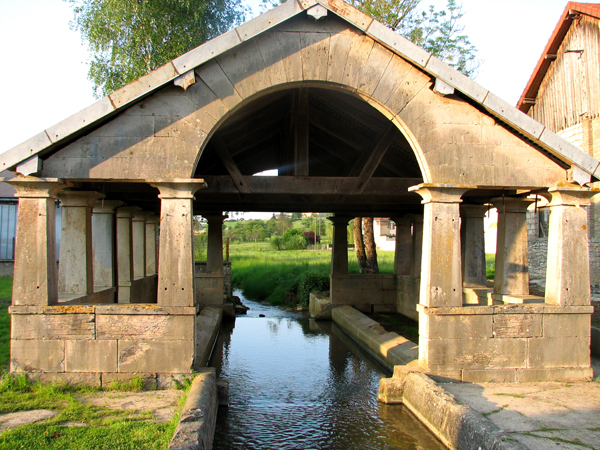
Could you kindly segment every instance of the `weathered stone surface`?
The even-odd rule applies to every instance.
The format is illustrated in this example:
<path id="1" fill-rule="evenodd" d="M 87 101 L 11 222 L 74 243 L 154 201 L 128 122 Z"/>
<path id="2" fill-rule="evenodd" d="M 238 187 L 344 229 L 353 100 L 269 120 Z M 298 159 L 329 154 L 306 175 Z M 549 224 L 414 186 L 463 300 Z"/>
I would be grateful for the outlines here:
<path id="1" fill-rule="evenodd" d="M 185 373 L 191 371 L 192 364 L 194 353 L 194 340 L 166 340 L 162 341 L 146 340 L 118 340 L 118 372 L 142 372 Z"/>
<path id="2" fill-rule="evenodd" d="M 43 339 L 47 340 L 66 339 L 94 339 L 95 335 L 95 318 L 94 314 L 73 314 L 51 315 L 40 314 L 32 315 L 25 315 L 13 314 L 11 317 L 11 337 L 18 340 L 27 339 Z"/>
<path id="3" fill-rule="evenodd" d="M 577 315 L 579 314 L 543 314 L 543 333 L 544 337 L 589 337 L 591 334 L 591 329 L 590 316 L 586 314 Z"/>
<path id="4" fill-rule="evenodd" d="M 590 356 L 589 337 L 545 337 L 541 338 L 534 338 L 529 340 L 529 351 L 527 368 L 533 368 L 545 369 L 554 368 L 584 368 L 590 366 Z"/>
<path id="5" fill-rule="evenodd" d="M 189 315 L 185 316 L 171 315 L 106 315 L 102 314 L 97 316 L 96 332 L 96 338 L 100 340 L 105 339 L 145 339 L 150 340 L 154 339 L 159 340 L 193 339 L 194 331 L 194 316 Z"/>
<path id="6" fill-rule="evenodd" d="M 65 340 L 65 372 L 117 372 L 117 340 Z"/>
<path id="7" fill-rule="evenodd" d="M 310 316 L 315 319 L 320 320 L 331 320 L 332 316 L 331 312 L 332 308 L 331 300 L 329 297 L 317 292 L 311 292 L 309 300 L 309 308 Z"/>
<path id="8" fill-rule="evenodd" d="M 12 372 L 64 372 L 65 348 L 65 341 L 61 340 L 46 340 L 31 339 L 27 340 L 11 340 L 11 353 L 10 368 Z"/>
<path id="9" fill-rule="evenodd" d="M 203 368 L 208 364 L 214 344 L 219 332 L 223 315 L 223 309 L 209 306 L 204 308 L 195 319 L 195 343 L 194 366 L 196 370 Z"/>
<path id="10" fill-rule="evenodd" d="M 480 338 L 484 339 L 493 337 L 492 325 L 494 316 L 490 315 L 452 315 L 446 316 L 432 315 L 428 315 L 421 318 L 419 322 L 419 333 L 420 337 L 432 339 L 455 339 L 469 336 L 475 338 Z"/>
<path id="11" fill-rule="evenodd" d="M 505 314 L 501 315 L 493 315 L 493 336 L 496 338 L 513 338 L 536 337 L 542 336 L 542 316 L 538 314 Z"/>
<path id="12" fill-rule="evenodd" d="M 70 386 L 76 386 L 80 385 L 87 386 L 95 386 L 100 387 L 101 383 L 101 373 L 48 373 L 38 373 L 29 373 L 28 377 L 33 380 L 43 383 L 55 383 L 60 384 L 65 383 Z"/>

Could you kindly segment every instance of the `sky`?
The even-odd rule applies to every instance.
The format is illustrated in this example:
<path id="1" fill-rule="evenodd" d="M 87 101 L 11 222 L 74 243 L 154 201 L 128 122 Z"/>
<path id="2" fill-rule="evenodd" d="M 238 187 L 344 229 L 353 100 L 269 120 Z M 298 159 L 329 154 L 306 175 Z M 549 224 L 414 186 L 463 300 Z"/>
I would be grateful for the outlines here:
<path id="1" fill-rule="evenodd" d="M 0 0 L 0 153 L 6 151 L 94 102 L 92 84 L 87 78 L 88 53 L 77 32 L 70 29 L 69 22 L 74 18 L 69 3 L 59 0 Z M 462 0 L 465 31 L 478 50 L 478 56 L 482 63 L 475 80 L 511 104 L 516 104 L 567 2 L 563 0 Z M 445 4 L 445 0 L 423 0 L 422 5 Z M 259 0 L 251 0 L 254 6 Z"/>

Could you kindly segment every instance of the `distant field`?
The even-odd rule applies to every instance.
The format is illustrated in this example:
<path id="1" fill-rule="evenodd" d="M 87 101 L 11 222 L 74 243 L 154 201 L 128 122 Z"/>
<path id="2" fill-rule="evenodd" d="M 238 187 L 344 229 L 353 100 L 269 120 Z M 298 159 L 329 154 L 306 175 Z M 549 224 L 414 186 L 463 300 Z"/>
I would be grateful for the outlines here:
<path id="1" fill-rule="evenodd" d="M 329 276 L 331 269 L 331 251 L 296 250 L 292 251 L 273 251 L 267 245 L 253 244 L 237 244 L 230 248 L 230 259 L 232 263 L 232 281 L 234 285 L 241 288 L 246 297 L 257 300 L 264 300 L 276 304 L 286 303 L 286 291 L 293 290 L 295 286 L 303 275 L 309 273 L 325 276 Z M 378 253 L 380 273 L 393 273 L 394 252 L 386 252 L 382 251 Z M 353 252 L 349 252 L 349 273 L 359 273 L 356 257 Z"/>

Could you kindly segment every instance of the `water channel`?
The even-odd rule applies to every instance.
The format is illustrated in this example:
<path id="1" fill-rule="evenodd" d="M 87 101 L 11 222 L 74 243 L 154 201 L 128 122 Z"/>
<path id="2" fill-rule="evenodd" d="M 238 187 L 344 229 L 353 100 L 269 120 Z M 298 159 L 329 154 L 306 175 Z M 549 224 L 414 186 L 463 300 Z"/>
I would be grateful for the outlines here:
<path id="1" fill-rule="evenodd" d="M 250 309 L 247 316 L 239 316 L 235 322 L 225 325 L 216 344 L 210 366 L 217 367 L 217 375 L 229 381 L 230 391 L 229 408 L 219 408 L 213 449 L 300 450 L 314 449 L 357 450 L 409 449 L 440 450 L 446 448 L 401 405 L 383 405 L 376 401 L 380 377 L 389 376 L 386 370 L 377 364 L 336 325 L 328 321 L 314 321 L 299 313 L 290 312 L 244 299 L 240 292 L 235 292 Z"/>

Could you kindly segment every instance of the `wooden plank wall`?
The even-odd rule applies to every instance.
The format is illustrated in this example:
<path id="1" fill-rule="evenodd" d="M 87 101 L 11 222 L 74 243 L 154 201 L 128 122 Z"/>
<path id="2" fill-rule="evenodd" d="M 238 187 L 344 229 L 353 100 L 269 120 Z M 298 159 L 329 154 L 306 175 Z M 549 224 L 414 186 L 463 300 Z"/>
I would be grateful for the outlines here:
<path id="1" fill-rule="evenodd" d="M 529 111 L 529 115 L 546 126 L 555 133 L 579 123 L 585 118 L 591 118 L 600 116 L 600 20 L 586 16 L 582 16 L 578 23 L 574 23 L 565 37 L 555 60 L 540 87 L 536 103 Z M 580 50 L 584 53 L 567 52 L 567 50 Z"/>

